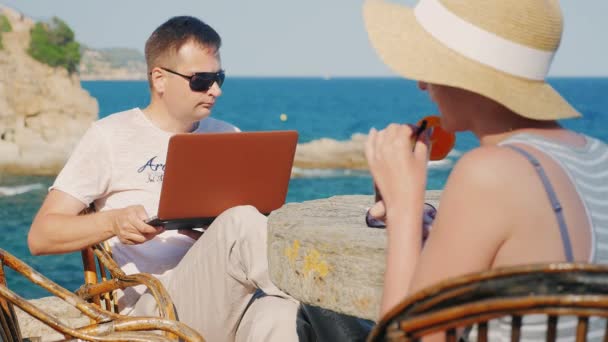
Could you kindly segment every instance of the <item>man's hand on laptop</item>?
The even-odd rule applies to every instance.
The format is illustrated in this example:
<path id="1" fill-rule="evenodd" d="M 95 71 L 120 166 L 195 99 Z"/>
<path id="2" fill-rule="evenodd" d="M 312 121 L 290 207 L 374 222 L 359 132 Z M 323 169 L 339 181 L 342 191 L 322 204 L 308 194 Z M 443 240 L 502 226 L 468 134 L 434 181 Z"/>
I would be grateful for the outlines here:
<path id="1" fill-rule="evenodd" d="M 165 230 L 161 227 L 154 227 L 149 225 L 144 222 L 148 217 L 148 216 L 143 206 L 139 205 L 134 205 L 121 209 L 113 210 L 112 225 L 113 234 L 114 233 L 122 243 L 129 245 L 141 244 L 153 238 Z"/>

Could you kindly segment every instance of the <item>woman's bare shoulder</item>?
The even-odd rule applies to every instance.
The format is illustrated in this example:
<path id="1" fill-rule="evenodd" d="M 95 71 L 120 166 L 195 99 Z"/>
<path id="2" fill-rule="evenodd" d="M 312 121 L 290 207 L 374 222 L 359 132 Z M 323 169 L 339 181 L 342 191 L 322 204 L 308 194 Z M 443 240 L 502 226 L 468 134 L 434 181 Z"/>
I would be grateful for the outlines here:
<path id="1" fill-rule="evenodd" d="M 495 146 L 480 146 L 464 154 L 457 162 L 450 176 L 451 180 L 447 183 L 464 182 L 468 186 L 479 186 L 483 187 L 504 185 L 517 177 L 530 172 L 530 166 L 528 161 L 514 151 L 505 147 Z"/>
<path id="2" fill-rule="evenodd" d="M 511 221 L 510 215 L 504 216 L 504 213 L 510 213 L 526 211 L 532 206 L 534 201 L 542 200 L 546 195 L 544 193 L 535 170 L 528 160 L 509 148 L 497 146 L 483 146 L 474 149 L 463 155 L 456 164 L 449 177 L 441 198 L 442 209 L 445 208 L 444 204 L 455 209 L 452 213 L 456 215 L 463 210 L 463 206 L 474 205 L 478 212 L 483 212 L 496 218 L 503 217 L 505 225 L 510 225 Z M 475 216 L 479 217 L 480 213 Z"/>

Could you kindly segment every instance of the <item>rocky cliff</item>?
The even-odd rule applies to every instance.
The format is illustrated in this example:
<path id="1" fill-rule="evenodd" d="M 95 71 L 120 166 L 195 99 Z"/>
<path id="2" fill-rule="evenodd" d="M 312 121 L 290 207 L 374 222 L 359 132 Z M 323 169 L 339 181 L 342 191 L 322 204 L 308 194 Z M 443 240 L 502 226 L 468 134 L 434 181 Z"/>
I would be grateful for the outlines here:
<path id="1" fill-rule="evenodd" d="M 30 37 L 30 29 L 34 25 L 34 21 L 7 7 L 0 6 L 0 11 L 11 21 L 12 31 L 2 33 L 3 48 L 0 52 L 0 172 L 31 174 L 56 174 L 64 164 L 70 152 L 91 122 L 98 117 L 98 102 L 81 88 L 80 81 L 76 74 L 70 75 L 64 68 L 53 68 L 32 59 L 27 53 Z"/>
<path id="2" fill-rule="evenodd" d="M 81 80 L 145 80 L 147 70 L 144 55 L 136 49 L 124 48 L 117 48 L 95 49 L 86 47 L 82 49 L 82 56 L 79 68 L 79 72 Z"/>

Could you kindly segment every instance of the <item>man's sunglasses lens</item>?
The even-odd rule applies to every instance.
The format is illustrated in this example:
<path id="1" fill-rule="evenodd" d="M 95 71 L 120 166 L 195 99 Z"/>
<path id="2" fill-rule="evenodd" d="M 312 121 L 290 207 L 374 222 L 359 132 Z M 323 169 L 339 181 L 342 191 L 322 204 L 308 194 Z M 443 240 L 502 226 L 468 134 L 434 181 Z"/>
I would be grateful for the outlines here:
<path id="1" fill-rule="evenodd" d="M 219 72 L 217 73 L 198 73 L 194 74 L 190 80 L 190 86 L 193 91 L 205 91 L 209 90 L 212 86 L 214 82 L 217 82 L 219 87 L 222 87 L 225 77 L 225 72 Z"/>

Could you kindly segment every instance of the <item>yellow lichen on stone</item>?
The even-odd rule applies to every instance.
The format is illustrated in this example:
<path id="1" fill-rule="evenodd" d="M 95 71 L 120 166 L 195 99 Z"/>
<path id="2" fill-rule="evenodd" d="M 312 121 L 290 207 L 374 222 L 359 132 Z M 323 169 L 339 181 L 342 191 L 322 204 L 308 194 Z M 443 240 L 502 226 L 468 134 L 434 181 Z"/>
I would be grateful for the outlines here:
<path id="1" fill-rule="evenodd" d="M 299 251 L 300 245 L 299 240 L 294 240 L 293 245 L 290 247 L 286 247 L 284 253 L 287 258 L 292 266 L 295 264 L 295 261 L 299 253 Z"/>
<path id="2" fill-rule="evenodd" d="M 358 310 L 362 312 L 366 312 L 370 310 L 370 306 L 373 305 L 373 300 L 368 297 L 360 297 L 358 298 L 354 298 L 356 299 L 352 302 L 357 309 Z"/>
<path id="3" fill-rule="evenodd" d="M 317 250 L 313 249 L 305 255 L 304 260 L 304 267 L 303 271 L 305 275 L 309 275 L 311 271 L 312 272 L 316 272 L 319 276 L 324 277 L 329 273 L 329 266 L 322 258 L 320 253 Z"/>

